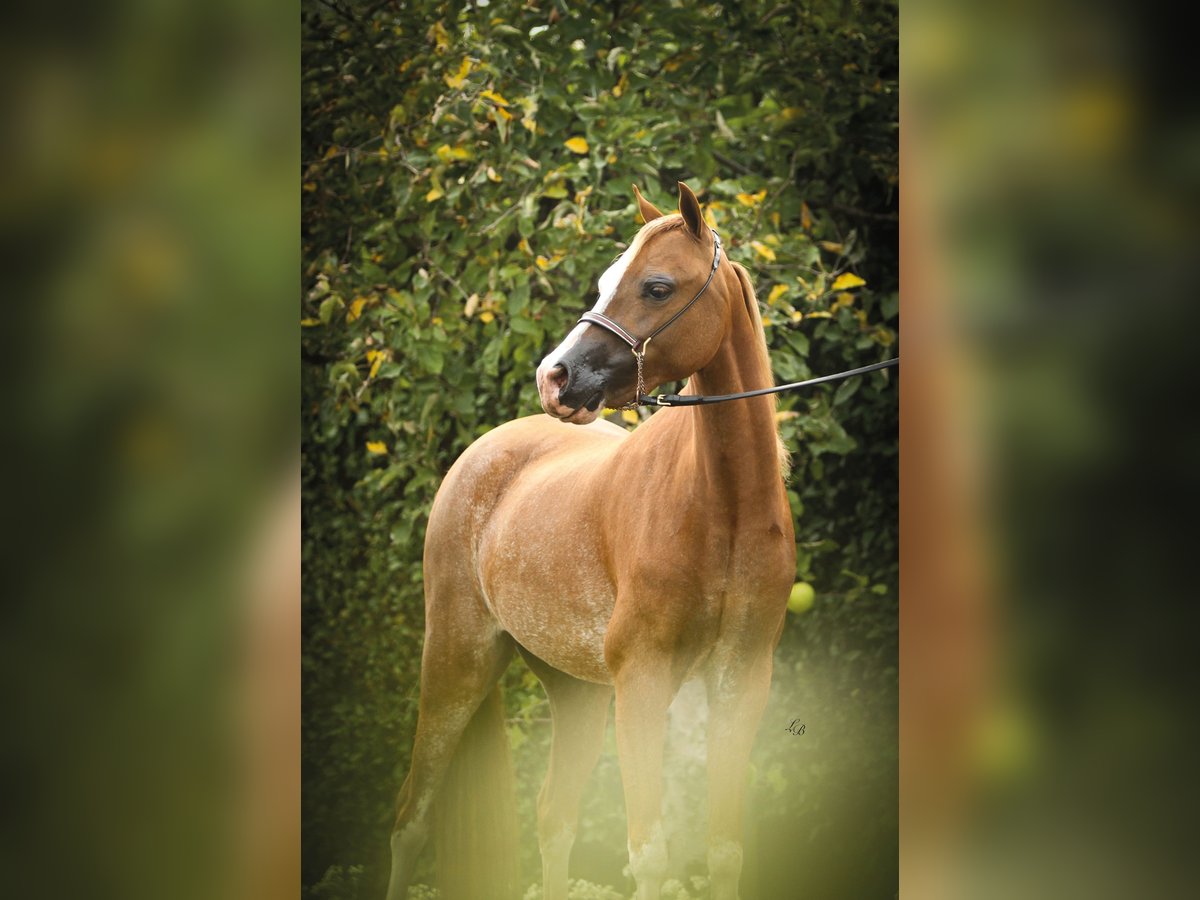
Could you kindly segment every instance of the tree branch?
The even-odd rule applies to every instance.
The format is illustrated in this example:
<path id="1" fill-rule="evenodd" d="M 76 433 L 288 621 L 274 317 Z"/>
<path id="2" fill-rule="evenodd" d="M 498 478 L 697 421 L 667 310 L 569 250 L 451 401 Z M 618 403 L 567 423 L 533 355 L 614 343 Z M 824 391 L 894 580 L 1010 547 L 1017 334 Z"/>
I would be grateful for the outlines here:
<path id="1" fill-rule="evenodd" d="M 740 172 L 743 174 L 752 176 L 757 174 L 747 166 L 740 162 L 715 151 L 713 151 L 713 157 L 723 164 Z"/>
<path id="2" fill-rule="evenodd" d="M 827 206 L 831 209 L 850 215 L 861 218 L 879 221 L 891 222 L 895 223 L 899 221 L 898 215 L 890 213 L 878 213 L 843 204 L 830 202 Z"/>

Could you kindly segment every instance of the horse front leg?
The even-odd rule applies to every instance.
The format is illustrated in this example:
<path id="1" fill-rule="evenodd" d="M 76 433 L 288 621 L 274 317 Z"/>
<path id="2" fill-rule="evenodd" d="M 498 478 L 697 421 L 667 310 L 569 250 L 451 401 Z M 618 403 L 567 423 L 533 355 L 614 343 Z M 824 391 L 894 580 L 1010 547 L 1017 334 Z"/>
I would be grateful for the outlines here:
<path id="1" fill-rule="evenodd" d="M 768 698 L 772 667 L 772 657 L 769 651 L 748 662 L 743 661 L 731 668 L 715 668 L 708 673 L 706 684 L 709 706 L 707 763 L 709 792 L 708 859 L 711 900 L 737 900 L 743 858 L 742 837 L 744 790 L 752 747 Z"/>
<path id="2" fill-rule="evenodd" d="M 568 865 L 576 833 L 582 796 L 587 781 L 601 753 L 612 692 L 611 686 L 582 681 L 553 668 L 533 655 L 522 651 L 524 657 L 545 688 L 552 712 L 553 734 L 549 767 L 538 798 L 537 811 L 538 830 L 543 870 L 543 900 L 566 900 L 568 891 Z"/>
<path id="3" fill-rule="evenodd" d="M 432 808 L 464 733 L 479 713 L 478 723 L 496 729 L 503 729 L 503 706 L 497 686 L 514 649 L 510 637 L 500 632 L 472 634 L 464 624 L 458 633 L 444 628 L 428 628 L 422 664 L 418 719 L 411 765 L 398 797 L 396 815 L 390 840 L 391 864 L 386 900 L 404 900 L 423 849 L 431 831 Z M 439 866 L 467 864 L 462 860 L 438 860 Z M 499 765 L 509 764 L 506 756 Z M 447 815 L 460 811 L 447 810 Z"/>
<path id="4" fill-rule="evenodd" d="M 678 679 L 672 673 L 672 660 L 648 654 L 632 654 L 630 663 L 621 667 L 615 674 L 616 704 L 615 724 L 620 765 L 627 810 L 630 868 L 636 883 L 636 900 L 658 900 L 668 868 L 667 844 L 662 821 L 662 770 L 667 711 L 679 686 Z"/>

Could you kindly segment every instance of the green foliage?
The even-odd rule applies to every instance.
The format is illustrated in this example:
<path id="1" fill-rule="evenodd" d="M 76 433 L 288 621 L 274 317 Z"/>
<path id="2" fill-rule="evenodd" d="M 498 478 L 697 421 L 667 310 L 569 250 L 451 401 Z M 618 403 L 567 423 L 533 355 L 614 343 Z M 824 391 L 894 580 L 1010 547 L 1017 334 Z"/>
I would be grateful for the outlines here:
<path id="1" fill-rule="evenodd" d="M 776 375 L 789 381 L 885 359 L 897 353 L 896 173 L 896 11 L 893 3 L 810 2 L 795 4 L 494 3 L 481 7 L 445 3 L 303 4 L 303 277 L 304 676 L 305 882 L 313 885 L 333 865 L 382 864 L 391 809 L 410 751 L 422 630 L 421 551 L 427 513 L 442 475 L 471 440 L 508 418 L 540 411 L 532 376 L 535 365 L 589 304 L 596 278 L 637 230 L 634 182 L 661 208 L 670 209 L 676 180 L 686 180 L 701 196 L 733 259 L 745 264 L 757 283 Z M 780 654 L 782 668 L 825 653 L 852 634 L 861 656 L 837 662 L 884 716 L 895 714 L 895 679 L 876 677 L 895 662 L 897 450 L 895 376 L 880 373 L 781 401 L 781 430 L 794 459 L 789 491 L 798 533 L 798 576 L 818 589 L 815 609 L 792 621 Z M 517 752 L 523 797 L 531 798 L 543 773 L 521 757 L 545 744 L 533 723 L 547 714 L 535 680 L 510 675 L 508 701 L 517 740 L 537 737 Z M 873 760 L 879 773 L 895 769 L 883 757 Z M 789 786 L 801 776 L 782 766 Z M 830 717 L 841 695 L 831 687 Z"/>

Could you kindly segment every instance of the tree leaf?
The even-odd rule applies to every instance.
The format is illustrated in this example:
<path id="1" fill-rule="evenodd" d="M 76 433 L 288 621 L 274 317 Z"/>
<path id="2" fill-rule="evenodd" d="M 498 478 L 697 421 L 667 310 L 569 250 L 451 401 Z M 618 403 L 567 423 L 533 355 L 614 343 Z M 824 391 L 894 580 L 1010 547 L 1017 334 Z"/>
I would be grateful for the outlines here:
<path id="1" fill-rule="evenodd" d="M 866 281 L 860 277 L 850 272 L 845 272 L 836 278 L 831 287 L 831 291 L 841 291 L 865 285 Z"/>
<path id="2" fill-rule="evenodd" d="M 491 90 L 485 90 L 480 92 L 480 97 L 491 101 L 501 107 L 508 107 L 510 104 L 503 96 L 498 93 Z"/>
<path id="3" fill-rule="evenodd" d="M 324 300 L 321 304 L 318 311 L 319 319 L 322 324 L 328 325 L 337 311 L 345 306 L 344 302 L 340 296 L 335 295 L 331 295 Z"/>
<path id="4" fill-rule="evenodd" d="M 444 76 L 445 83 L 452 89 L 458 89 L 462 87 L 471 69 L 472 64 L 469 57 L 464 56 L 458 69 L 453 75 L 448 74 Z"/>
<path id="5" fill-rule="evenodd" d="M 762 259 L 769 261 L 776 261 L 776 255 L 774 250 L 762 242 L 755 240 L 751 242 L 751 246 Z"/>

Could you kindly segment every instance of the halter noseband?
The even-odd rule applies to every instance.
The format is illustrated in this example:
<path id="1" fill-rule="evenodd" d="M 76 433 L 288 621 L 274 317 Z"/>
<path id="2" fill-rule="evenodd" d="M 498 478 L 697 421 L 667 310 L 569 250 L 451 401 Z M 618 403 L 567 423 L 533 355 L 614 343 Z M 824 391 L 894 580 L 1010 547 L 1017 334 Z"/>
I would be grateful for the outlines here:
<path id="1" fill-rule="evenodd" d="M 624 405 L 621 409 L 632 409 L 647 402 L 653 402 L 645 393 L 643 375 L 644 355 L 652 339 L 663 331 L 677 320 L 700 299 L 711 283 L 719 266 L 722 243 L 719 235 L 715 230 L 710 228 L 714 241 L 714 252 L 712 264 L 706 282 L 690 301 L 643 339 L 639 339 L 617 322 L 602 313 L 590 310 L 583 313 L 578 321 L 590 323 L 600 326 L 616 336 L 629 345 L 637 362 L 637 388 L 634 400 Z"/>

